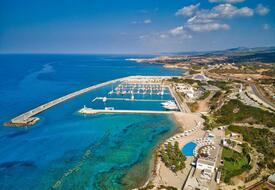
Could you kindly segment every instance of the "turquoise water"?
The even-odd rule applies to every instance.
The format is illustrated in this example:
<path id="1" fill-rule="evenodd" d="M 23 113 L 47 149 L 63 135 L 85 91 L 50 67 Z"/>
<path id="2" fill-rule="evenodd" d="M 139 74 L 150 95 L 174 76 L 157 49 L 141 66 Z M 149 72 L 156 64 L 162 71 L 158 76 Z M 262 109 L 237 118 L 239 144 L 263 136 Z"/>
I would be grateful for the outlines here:
<path id="1" fill-rule="evenodd" d="M 193 155 L 193 151 L 197 145 L 197 144 L 193 142 L 190 142 L 186 144 L 182 149 L 182 153 L 186 156 L 192 156 Z"/>
<path id="2" fill-rule="evenodd" d="M 38 115 L 42 119 L 37 125 L 26 128 L 16 128 L 0 127 L 0 189 L 7 190 L 21 189 L 25 190 L 34 189 L 38 190 L 51 189 L 92 189 L 129 189 L 144 181 L 149 173 L 151 156 L 154 149 L 160 141 L 170 135 L 176 129 L 175 124 L 170 117 L 162 115 L 105 115 L 83 116 L 76 112 L 85 104 L 92 105 L 91 101 L 95 95 L 107 93 L 104 88 L 77 97 L 54 107 Z M 38 55 L 0 55 L 1 68 L 0 73 L 0 106 L 1 124 L 14 116 L 38 105 L 58 97 L 90 85 L 113 79 L 130 75 L 179 75 L 182 70 L 167 70 L 158 65 L 146 65 L 125 61 L 126 56 Z M 130 105 L 135 109 L 140 105 Z M 148 105 L 148 107 L 154 107 L 153 103 Z"/>
<path id="3" fill-rule="evenodd" d="M 109 85 L 92 91 L 86 94 L 87 100 L 87 101 L 82 103 L 88 107 L 96 109 L 103 109 L 106 107 L 112 107 L 116 109 L 117 110 L 148 110 L 163 111 L 166 109 L 161 105 L 161 101 L 162 102 L 170 100 L 174 100 L 170 93 L 168 89 L 164 90 L 165 94 L 163 95 L 157 95 L 156 92 L 155 93 L 150 95 L 149 92 L 145 94 L 134 94 L 134 101 L 128 100 L 131 99 L 131 94 L 123 94 L 125 95 L 113 93 L 114 94 L 107 94 L 119 84 L 112 84 L 114 85 Z M 102 99 L 97 99 L 95 100 L 96 97 L 107 97 L 107 101 L 103 103 Z M 114 100 L 110 98 L 119 98 L 119 100 Z M 145 101 L 138 101 L 140 100 L 147 100 Z"/>

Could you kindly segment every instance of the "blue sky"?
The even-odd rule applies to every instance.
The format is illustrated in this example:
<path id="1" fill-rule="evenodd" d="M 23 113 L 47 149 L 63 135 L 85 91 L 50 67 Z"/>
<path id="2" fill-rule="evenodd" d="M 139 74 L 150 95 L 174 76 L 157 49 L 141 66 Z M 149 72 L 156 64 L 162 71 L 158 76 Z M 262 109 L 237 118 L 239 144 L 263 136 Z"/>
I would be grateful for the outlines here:
<path id="1" fill-rule="evenodd" d="M 132 54 L 139 53 L 152 53 L 186 51 L 198 51 L 223 49 L 242 46 L 250 47 L 275 45 L 275 0 L 269 0 L 146 0 L 0 0 L 0 53 L 126 53 Z"/>

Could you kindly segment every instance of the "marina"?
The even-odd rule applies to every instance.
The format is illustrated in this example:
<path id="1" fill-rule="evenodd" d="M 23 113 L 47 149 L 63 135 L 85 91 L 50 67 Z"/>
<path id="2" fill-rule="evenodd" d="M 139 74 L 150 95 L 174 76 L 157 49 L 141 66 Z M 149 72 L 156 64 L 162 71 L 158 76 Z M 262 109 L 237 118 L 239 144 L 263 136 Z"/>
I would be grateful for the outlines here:
<path id="1" fill-rule="evenodd" d="M 32 126 L 20 127 L 1 127 L 1 170 L 0 185 L 1 189 L 17 190 L 18 188 L 43 190 L 54 189 L 66 190 L 71 189 L 78 189 L 81 185 L 84 189 L 133 189 L 145 181 L 150 174 L 150 158 L 157 145 L 176 131 L 175 123 L 169 114 L 122 114 L 118 113 L 110 114 L 83 115 L 78 113 L 79 109 L 86 105 L 95 109 L 115 108 L 115 110 L 152 108 L 154 110 L 161 110 L 161 101 L 133 101 L 107 100 L 104 104 L 103 100 L 91 101 L 97 97 L 107 97 L 109 92 L 122 82 L 118 81 L 100 87 L 79 95 L 55 105 L 35 115 L 40 120 Z M 2 74 L 1 93 L 1 104 L 2 108 L 1 117 L 2 124 L 22 114 L 53 100 L 81 89 L 124 77 L 142 75 L 180 75 L 182 71 L 165 69 L 160 65 L 146 66 L 126 61 L 122 55 L 114 59 L 113 55 L 108 56 L 80 55 L 1 55 L 3 67 L 1 71 L 8 74 L 12 73 L 12 78 Z M 155 99 L 172 100 L 167 94 L 162 96 L 146 94 L 143 99 Z M 135 94 L 135 100 L 142 98 L 142 94 Z M 126 176 L 127 181 L 117 176 Z M 48 67 L 52 67 L 51 71 L 45 72 Z M 123 98 L 130 98 L 130 95 L 124 95 Z M 102 184 L 97 188 L 93 186 L 97 184 Z M 137 77 L 136 81 L 144 77 Z M 105 176 L 108 176 L 110 180 L 106 180 Z M 12 83 L 15 79 L 18 83 Z M 112 97 L 118 96 L 114 93 Z"/>
<path id="2" fill-rule="evenodd" d="M 139 101 L 143 102 L 141 101 L 150 102 L 164 102 L 168 100 L 163 100 L 147 99 L 134 99 L 134 100 L 130 98 L 111 98 L 101 97 L 97 97 L 93 99 L 92 102 L 98 101 L 99 100 L 103 100 L 101 101 L 106 102 L 107 100 L 111 101 L 109 100 L 114 101 Z"/>
<path id="3" fill-rule="evenodd" d="M 164 81 L 172 76 L 128 76 L 130 77 L 121 78 L 105 82 L 82 89 L 59 98 L 42 105 L 18 116 L 5 123 L 6 126 L 24 126 L 33 125 L 40 120 L 36 115 L 50 108 L 75 97 L 99 88 L 105 87 L 111 84 L 112 88 L 105 96 L 101 97 L 96 97 L 91 100 L 92 103 L 96 102 L 100 100 L 104 103 L 104 106 L 98 105 L 97 109 L 88 108 L 82 109 L 81 113 L 89 114 L 90 113 L 94 114 L 97 113 L 144 113 L 169 114 L 176 111 L 183 111 L 176 98 L 169 86 L 164 84 Z M 157 109 L 162 109 L 160 110 L 150 110 L 150 108 L 146 108 L 147 103 L 144 108 L 130 110 L 126 109 L 118 109 L 114 106 L 107 106 L 105 105 L 107 101 L 110 102 L 122 101 L 127 102 L 132 102 L 131 105 L 133 105 L 133 102 L 156 103 L 159 105 Z M 87 109 L 90 111 L 85 111 Z"/>

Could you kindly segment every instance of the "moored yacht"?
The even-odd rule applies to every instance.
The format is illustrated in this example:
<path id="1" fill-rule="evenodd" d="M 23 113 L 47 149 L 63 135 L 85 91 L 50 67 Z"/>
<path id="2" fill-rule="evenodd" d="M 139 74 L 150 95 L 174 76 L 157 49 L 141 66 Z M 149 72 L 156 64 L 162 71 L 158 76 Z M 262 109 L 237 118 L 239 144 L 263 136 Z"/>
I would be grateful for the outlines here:
<path id="1" fill-rule="evenodd" d="M 175 110 L 178 109 L 178 108 L 175 102 L 173 101 L 166 101 L 168 102 L 161 103 L 165 109 L 171 110 Z"/>
<path id="2" fill-rule="evenodd" d="M 167 105 L 170 105 L 174 103 L 175 102 L 170 100 L 168 101 L 160 103 L 164 106 Z"/>

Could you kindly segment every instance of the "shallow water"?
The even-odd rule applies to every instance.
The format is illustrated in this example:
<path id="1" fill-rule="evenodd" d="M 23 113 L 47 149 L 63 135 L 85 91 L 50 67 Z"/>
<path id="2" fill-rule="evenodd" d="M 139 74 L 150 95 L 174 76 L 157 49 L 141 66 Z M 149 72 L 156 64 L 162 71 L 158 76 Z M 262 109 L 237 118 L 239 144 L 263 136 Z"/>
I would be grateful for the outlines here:
<path id="1" fill-rule="evenodd" d="M 94 95 L 100 94 L 101 88 L 95 92 L 85 94 L 58 105 L 40 114 L 41 121 L 37 125 L 26 128 L 14 128 L 0 127 L 0 185 L 1 189 L 46 189 L 129 189 L 144 181 L 149 173 L 149 164 L 152 151 L 161 140 L 172 133 L 175 128 L 175 124 L 170 117 L 162 115 L 103 115 L 85 116 L 78 114 L 77 110 L 85 104 L 92 105 L 91 101 Z M 1 123 L 20 113 L 67 93 L 101 82 L 130 75 L 179 75 L 182 71 L 174 69 L 170 70 L 165 69 L 158 65 L 148 65 L 133 63 L 125 60 L 124 56 L 91 56 L 47 55 L 0 55 L 1 72 L 0 89 Z M 148 103 L 148 107 L 153 105 Z"/>

